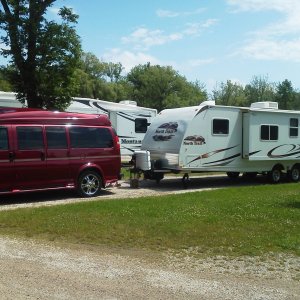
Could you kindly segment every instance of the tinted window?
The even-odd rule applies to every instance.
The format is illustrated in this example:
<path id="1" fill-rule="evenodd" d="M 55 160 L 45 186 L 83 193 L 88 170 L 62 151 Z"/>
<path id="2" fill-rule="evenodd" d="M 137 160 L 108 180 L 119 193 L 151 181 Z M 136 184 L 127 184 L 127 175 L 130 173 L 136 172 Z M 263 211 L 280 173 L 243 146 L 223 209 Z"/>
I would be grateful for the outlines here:
<path id="1" fill-rule="evenodd" d="M 290 126 L 289 133 L 290 137 L 298 137 L 298 119 L 296 118 L 291 118 L 290 121 Z"/>
<path id="2" fill-rule="evenodd" d="M 214 119 L 213 122 L 213 134 L 228 134 L 229 132 L 229 120 L 223 119 Z"/>
<path id="3" fill-rule="evenodd" d="M 272 125 L 262 125 L 261 128 L 261 140 L 278 140 L 278 126 Z"/>
<path id="4" fill-rule="evenodd" d="M 138 133 L 146 133 L 148 125 L 148 123 L 147 119 L 143 118 L 138 118 L 136 119 L 135 120 L 135 132 Z"/>
<path id="5" fill-rule="evenodd" d="M 44 147 L 43 142 L 43 138 L 42 127 L 23 127 L 19 126 L 21 127 L 17 127 L 17 132 L 18 146 L 19 150 L 20 150 L 42 149 Z"/>
<path id="6" fill-rule="evenodd" d="M 290 127 L 298 127 L 298 119 L 296 118 L 291 118 L 290 121 Z"/>
<path id="7" fill-rule="evenodd" d="M 0 128 L 0 150 L 7 150 L 8 148 L 8 137 L 7 128 Z"/>
<path id="8" fill-rule="evenodd" d="M 107 128 L 85 127 L 71 127 L 69 132 L 70 132 L 71 147 L 74 148 L 108 148 L 113 147 L 113 141 L 111 133 L 109 129 Z"/>
<path id="9" fill-rule="evenodd" d="M 67 147 L 67 143 L 66 132 L 64 127 L 53 126 L 49 127 L 46 127 L 46 131 L 47 143 L 49 149 L 66 149 Z"/>

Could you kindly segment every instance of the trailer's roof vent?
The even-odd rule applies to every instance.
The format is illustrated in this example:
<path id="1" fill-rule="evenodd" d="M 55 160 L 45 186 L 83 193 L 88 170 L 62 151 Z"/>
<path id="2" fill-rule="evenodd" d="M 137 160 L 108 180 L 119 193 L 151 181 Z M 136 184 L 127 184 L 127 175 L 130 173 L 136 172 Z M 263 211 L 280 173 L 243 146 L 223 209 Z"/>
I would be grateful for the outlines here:
<path id="1" fill-rule="evenodd" d="M 209 101 L 205 101 L 199 104 L 202 106 L 206 106 L 206 105 L 210 106 L 214 106 L 215 105 L 215 101 L 211 100 L 207 100 Z"/>
<path id="2" fill-rule="evenodd" d="M 256 102 L 251 104 L 250 108 L 253 109 L 278 109 L 278 103 L 276 102 L 271 102 L 267 101 L 265 102 Z"/>
<path id="3" fill-rule="evenodd" d="M 134 106 L 137 106 L 137 102 L 132 100 L 123 100 L 118 103 L 128 105 Z"/>

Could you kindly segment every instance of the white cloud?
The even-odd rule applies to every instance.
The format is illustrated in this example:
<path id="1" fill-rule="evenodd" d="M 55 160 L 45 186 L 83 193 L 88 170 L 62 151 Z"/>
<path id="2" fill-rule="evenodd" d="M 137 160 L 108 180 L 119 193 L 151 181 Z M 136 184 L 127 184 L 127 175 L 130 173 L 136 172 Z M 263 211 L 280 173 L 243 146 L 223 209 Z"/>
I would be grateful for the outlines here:
<path id="1" fill-rule="evenodd" d="M 181 11 L 183 12 L 174 11 L 164 10 L 160 9 L 156 11 L 156 15 L 159 17 L 164 18 L 171 18 L 183 16 L 197 15 L 202 13 L 207 9 L 203 8 L 198 8 L 198 9 L 191 11 Z"/>
<path id="2" fill-rule="evenodd" d="M 153 46 L 166 44 L 168 42 L 177 40 L 182 39 L 182 34 L 180 33 L 165 34 L 164 31 L 157 29 L 159 30 L 150 30 L 144 27 L 141 27 L 126 37 L 122 37 L 122 42 L 126 44 L 132 44 L 135 49 L 147 49 Z"/>
<path id="3" fill-rule="evenodd" d="M 219 21 L 216 19 L 209 19 L 201 23 L 189 23 L 185 26 L 188 27 L 182 32 L 186 35 L 193 36 L 197 36 L 201 34 L 204 30 L 216 24 Z"/>
<path id="4" fill-rule="evenodd" d="M 123 50 L 116 48 L 107 52 L 103 55 L 103 59 L 104 61 L 108 61 L 116 63 L 120 62 L 124 68 L 125 72 L 129 72 L 132 68 L 140 64 L 145 64 L 149 62 L 153 65 L 159 64 L 161 65 L 162 64 L 158 59 L 153 56 L 146 53 L 140 52 L 123 51 Z"/>
<path id="5" fill-rule="evenodd" d="M 60 8 L 56 7 L 51 7 L 48 9 L 50 13 L 57 16 L 60 10 Z"/>
<path id="6" fill-rule="evenodd" d="M 246 45 L 242 48 L 242 52 L 240 51 L 244 56 L 254 58 L 258 60 L 276 60 L 289 61 L 300 62 L 300 39 L 286 40 L 274 40 L 258 39 L 253 41 L 252 41 Z"/>
<path id="7" fill-rule="evenodd" d="M 294 7 L 300 4 L 298 0 L 227 0 L 227 3 L 232 6 L 236 6 L 235 12 L 244 11 L 254 11 L 271 10 L 275 10 L 281 12 L 283 12 L 293 10 L 293 6 Z"/>
<path id="8" fill-rule="evenodd" d="M 196 68 L 194 67 L 199 67 L 205 65 L 211 64 L 215 62 L 215 59 L 213 58 L 210 58 L 206 59 L 199 59 L 189 60 L 187 63 L 188 66 L 191 67 Z"/>
<path id="9" fill-rule="evenodd" d="M 165 17 L 170 18 L 177 17 L 181 14 L 178 12 L 171 11 L 165 10 L 160 9 L 156 11 L 156 15 L 163 18 Z"/>
<path id="10" fill-rule="evenodd" d="M 227 0 L 227 2 L 231 7 L 235 8 L 234 12 L 261 11 L 275 11 L 282 15 L 277 22 L 270 23 L 259 30 L 250 33 L 252 38 L 247 40 L 242 48 L 237 52 L 240 54 L 257 59 L 266 60 L 286 60 L 299 62 L 300 60 L 299 44 L 300 24 L 300 0 Z"/>
<path id="11" fill-rule="evenodd" d="M 179 32 L 167 33 L 164 31 L 159 29 L 153 30 L 147 29 L 149 28 L 143 27 L 139 28 L 134 31 L 128 36 L 122 37 L 121 41 L 125 44 L 129 44 L 135 49 L 146 50 L 154 46 L 162 45 L 166 44 L 170 42 L 181 40 L 187 36 L 198 36 L 206 29 L 216 24 L 219 21 L 216 19 L 209 19 L 199 23 L 190 23 L 186 24 L 186 28 Z"/>

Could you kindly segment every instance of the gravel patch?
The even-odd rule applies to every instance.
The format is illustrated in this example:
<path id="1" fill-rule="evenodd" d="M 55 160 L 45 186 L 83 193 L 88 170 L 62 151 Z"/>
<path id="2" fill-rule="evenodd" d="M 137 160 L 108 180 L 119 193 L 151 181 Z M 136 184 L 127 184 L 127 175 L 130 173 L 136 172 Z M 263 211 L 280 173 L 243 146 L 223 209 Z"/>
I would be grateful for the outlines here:
<path id="1" fill-rule="evenodd" d="M 293 300 L 300 299 L 299 280 L 293 279 L 299 272 L 299 258 L 290 256 L 265 257 L 263 262 L 260 258 L 242 257 L 234 260 L 224 257 L 197 259 L 189 255 L 177 257 L 169 253 L 164 253 L 160 256 L 155 257 L 133 252 L 121 253 L 98 248 L 90 249 L 79 249 L 63 248 L 35 242 L 1 237 L 0 242 L 0 290 L 2 299 L 226 299 L 230 300 L 245 299 L 268 299 Z M 276 269 L 282 262 L 284 262 L 284 269 Z"/>
<path id="2" fill-rule="evenodd" d="M 222 256 L 200 258 L 196 255 L 202 249 L 192 248 L 180 253 L 166 252 L 157 254 L 120 249 L 106 249 L 97 247 L 81 246 L 69 246 L 64 247 L 51 244 L 25 240 L 0 237 L 0 299 L 141 299 L 183 299 L 274 300 L 300 300 L 300 258 L 295 256 L 279 254 L 271 254 L 261 257 L 241 257 L 233 258 Z M 121 181 L 119 185 L 103 191 L 102 195 L 95 199 L 83 199 L 75 197 L 73 192 L 69 191 L 34 193 L 16 195 L 0 198 L 1 203 L 0 211 L 29 207 L 49 206 L 86 201 L 100 201 L 110 199 L 131 198 L 143 196 L 155 196 L 178 193 L 182 193 L 236 186 L 247 185 L 243 180 L 232 182 L 223 176 L 193 178 L 189 189 L 182 189 L 180 179 L 165 179 L 159 186 L 154 182 L 141 180 L 139 189 L 131 189 L 128 181 Z"/>

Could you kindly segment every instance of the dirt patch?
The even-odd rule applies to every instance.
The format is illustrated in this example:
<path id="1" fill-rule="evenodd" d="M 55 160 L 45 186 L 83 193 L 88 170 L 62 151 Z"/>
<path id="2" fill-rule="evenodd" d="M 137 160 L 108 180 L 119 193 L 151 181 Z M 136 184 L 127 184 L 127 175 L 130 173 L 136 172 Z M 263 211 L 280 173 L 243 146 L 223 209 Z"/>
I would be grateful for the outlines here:
<path id="1" fill-rule="evenodd" d="M 114 249 L 85 246 L 58 246 L 30 241 L 0 237 L 0 285 L 1 299 L 186 299 L 242 299 L 293 300 L 300 299 L 300 258 L 286 255 L 270 255 L 262 257 L 239 257 L 235 259 L 227 257 L 198 258 L 194 254 L 198 249 L 189 249 L 179 254 L 170 252 L 156 253 L 119 249 Z M 104 190 L 101 196 L 95 199 L 83 199 L 75 197 L 74 193 L 70 191 L 49 192 L 14 195 L 0 199 L 1 203 L 0 210 L 7 210 L 25 207 L 49 206 L 84 201 L 98 201 L 110 199 L 130 198 L 144 196 L 156 196 L 169 194 L 190 192 L 249 184 L 241 180 L 230 182 L 226 177 L 193 178 L 189 189 L 182 189 L 180 178 L 166 179 L 159 185 L 150 181 L 141 181 L 138 189 L 131 189 L 128 181 L 122 181 L 120 186 Z"/>
<path id="2" fill-rule="evenodd" d="M 80 247 L 74 248 L 63 248 L 41 243 L 5 238 L 1 237 L 0 242 L 0 290 L 2 299 L 184 299 L 287 299 L 300 299 L 299 281 L 295 278 L 299 275 L 300 258 L 288 256 L 257 258 L 244 257 L 234 260 L 224 257 L 218 257 L 206 259 L 196 259 L 187 253 L 183 256 L 177 257 L 170 253 L 162 253 L 156 257 L 151 254 L 151 259 L 144 253 L 129 252 L 120 254 L 117 250 L 94 248 L 88 250 Z"/>

